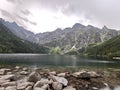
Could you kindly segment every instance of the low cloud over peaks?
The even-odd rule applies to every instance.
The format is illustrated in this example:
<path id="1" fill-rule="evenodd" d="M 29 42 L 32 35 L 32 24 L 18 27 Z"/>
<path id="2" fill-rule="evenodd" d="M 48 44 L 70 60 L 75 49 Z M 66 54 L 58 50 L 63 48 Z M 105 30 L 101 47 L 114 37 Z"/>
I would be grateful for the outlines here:
<path id="1" fill-rule="evenodd" d="M 18 23 L 20 24 L 24 27 L 29 27 L 26 29 L 31 29 L 31 31 L 36 32 L 42 32 L 49 31 L 53 30 L 57 28 L 64 28 L 70 26 L 71 26 L 75 23 L 80 23 L 86 25 L 91 24 L 98 27 L 101 27 L 105 25 L 111 28 L 113 28 L 120 29 L 120 22 L 119 18 L 120 14 L 120 4 L 119 6 L 120 0 L 2 0 L 0 5 L 0 9 L 1 15 L 0 17 L 8 20 L 12 19 L 13 20 L 16 22 L 25 22 L 23 23 Z"/>

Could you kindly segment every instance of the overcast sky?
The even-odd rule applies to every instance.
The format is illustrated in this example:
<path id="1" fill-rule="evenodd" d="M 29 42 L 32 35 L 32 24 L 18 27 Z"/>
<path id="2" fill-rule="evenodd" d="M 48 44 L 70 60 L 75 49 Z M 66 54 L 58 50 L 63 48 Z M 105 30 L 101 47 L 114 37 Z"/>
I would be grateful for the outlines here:
<path id="1" fill-rule="evenodd" d="M 70 27 L 76 23 L 80 23 L 84 25 L 88 25 L 88 24 L 96 26 L 101 28 L 105 25 L 109 27 L 110 28 L 120 29 L 120 0 L 1 0 L 0 5 L 0 17 L 12 22 L 14 21 L 21 26 L 22 26 L 26 29 L 27 29 L 36 33 L 42 32 L 51 31 L 55 30 L 57 28 L 61 28 Z"/>

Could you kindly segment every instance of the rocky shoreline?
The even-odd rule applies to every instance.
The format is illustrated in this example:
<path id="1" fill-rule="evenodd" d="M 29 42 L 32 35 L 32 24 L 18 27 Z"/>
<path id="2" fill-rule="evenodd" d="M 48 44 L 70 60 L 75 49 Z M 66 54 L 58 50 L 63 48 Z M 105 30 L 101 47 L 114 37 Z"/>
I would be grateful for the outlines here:
<path id="1" fill-rule="evenodd" d="M 34 69 L 30 67 L 25 67 L 15 66 L 17 67 L 10 68 L 6 68 L 4 67 L 0 68 L 0 90 L 120 90 L 120 88 L 118 89 L 113 89 L 117 86 L 120 86 L 120 76 L 119 69 L 116 74 L 115 72 L 108 70 L 110 71 L 100 71 L 82 70 L 74 71 L 70 70 L 66 70 L 42 68 L 38 68 Z M 110 88 L 108 89 L 104 89 L 105 87 Z"/>

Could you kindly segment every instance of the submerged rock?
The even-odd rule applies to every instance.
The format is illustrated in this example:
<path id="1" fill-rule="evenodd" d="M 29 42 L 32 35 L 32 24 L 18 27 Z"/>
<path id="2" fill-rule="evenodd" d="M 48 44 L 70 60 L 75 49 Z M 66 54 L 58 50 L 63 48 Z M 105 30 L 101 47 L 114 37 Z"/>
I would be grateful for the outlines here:
<path id="1" fill-rule="evenodd" d="M 23 83 L 19 83 L 17 87 L 17 90 L 24 90 L 29 86 L 33 86 L 35 84 L 31 82 L 21 82 Z"/>
<path id="2" fill-rule="evenodd" d="M 91 77 L 89 73 L 85 72 L 84 72 L 82 73 L 81 73 L 79 77 L 80 79 L 84 79 L 89 80 Z"/>
<path id="3" fill-rule="evenodd" d="M 6 82 L 0 85 L 3 87 L 14 86 L 18 85 L 17 84 L 16 82 Z"/>
<path id="4" fill-rule="evenodd" d="M 52 85 L 53 89 L 56 90 L 62 90 L 62 86 L 63 87 L 61 83 L 57 82 L 53 82 Z"/>
<path id="5" fill-rule="evenodd" d="M 32 87 L 33 86 L 29 86 L 24 90 L 33 90 Z"/>
<path id="6" fill-rule="evenodd" d="M 51 71 L 53 72 L 49 72 L 49 75 L 56 75 L 56 71 Z"/>
<path id="7" fill-rule="evenodd" d="M 23 75 L 28 75 L 28 72 L 26 71 L 21 71 L 20 74 Z"/>
<path id="8" fill-rule="evenodd" d="M 60 83 L 64 85 L 65 86 L 69 85 L 68 84 L 67 78 L 66 80 L 64 77 L 52 76 L 53 81 L 59 82 Z"/>
<path id="9" fill-rule="evenodd" d="M 93 71 L 91 71 L 86 73 L 90 74 L 91 79 L 92 78 L 96 78 L 101 76 L 100 75 Z"/>
<path id="10" fill-rule="evenodd" d="M 38 87 L 37 87 L 32 90 L 45 90 L 45 89 Z"/>
<path id="11" fill-rule="evenodd" d="M 42 78 L 41 80 L 36 82 L 34 86 L 34 88 L 37 87 L 41 87 L 47 84 L 49 84 L 49 80 L 48 79 L 44 79 Z"/>
<path id="12" fill-rule="evenodd" d="M 12 70 L 11 69 L 3 68 L 1 69 L 0 70 L 0 75 L 4 75 L 8 72 Z"/>
<path id="13" fill-rule="evenodd" d="M 0 80 L 6 80 L 15 81 L 17 79 L 15 75 L 13 74 L 9 75 L 0 76 Z"/>
<path id="14" fill-rule="evenodd" d="M 41 78 L 40 74 L 36 72 L 32 72 L 28 77 L 28 81 L 30 82 L 34 82 L 35 83 L 41 79 Z"/>
<path id="15" fill-rule="evenodd" d="M 66 73 L 61 73 L 57 74 L 57 76 L 61 77 L 65 77 Z"/>
<path id="16" fill-rule="evenodd" d="M 0 87 L 0 90 L 5 90 L 5 87 Z"/>
<path id="17" fill-rule="evenodd" d="M 17 90 L 17 86 L 9 86 L 4 90 Z"/>

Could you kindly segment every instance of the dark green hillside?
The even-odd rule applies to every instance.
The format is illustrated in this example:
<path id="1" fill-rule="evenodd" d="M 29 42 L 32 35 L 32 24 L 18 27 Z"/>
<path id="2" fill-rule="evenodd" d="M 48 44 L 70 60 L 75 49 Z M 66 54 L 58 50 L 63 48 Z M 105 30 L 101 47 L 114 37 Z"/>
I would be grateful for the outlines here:
<path id="1" fill-rule="evenodd" d="M 106 56 L 112 58 L 110 57 L 116 56 L 120 56 L 120 35 L 107 41 L 101 44 L 94 46 L 88 47 L 85 52 L 87 54 L 85 55 L 92 56 Z"/>
<path id="2" fill-rule="evenodd" d="M 31 43 L 27 41 L 21 39 L 16 36 L 11 32 L 10 32 L 8 28 L 6 28 L 0 21 L 0 53 L 47 53 L 48 52 L 48 48 L 46 48 L 42 46 L 40 46 L 36 44 Z"/>

